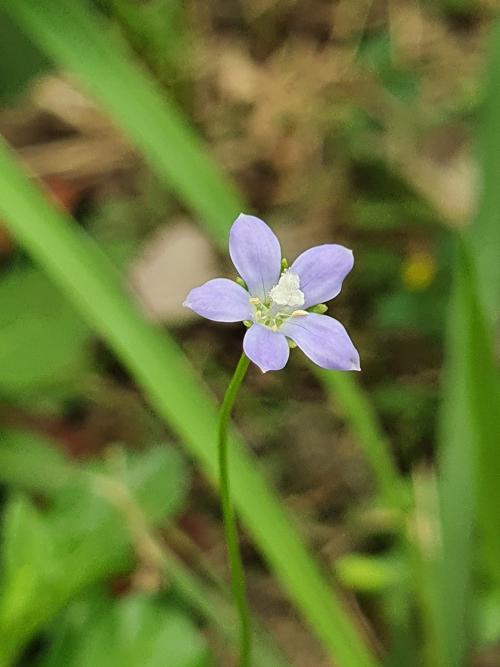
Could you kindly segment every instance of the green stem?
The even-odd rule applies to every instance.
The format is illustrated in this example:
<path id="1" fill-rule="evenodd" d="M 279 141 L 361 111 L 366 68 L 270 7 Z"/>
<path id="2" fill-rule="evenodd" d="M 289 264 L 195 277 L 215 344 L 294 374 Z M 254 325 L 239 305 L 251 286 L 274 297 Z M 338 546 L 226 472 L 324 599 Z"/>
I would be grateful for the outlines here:
<path id="1" fill-rule="evenodd" d="M 239 545 L 235 517 L 230 494 L 230 479 L 228 461 L 227 433 L 229 420 L 236 397 L 249 365 L 249 360 L 243 352 L 227 389 L 225 393 L 219 416 L 218 439 L 218 453 L 220 492 L 226 542 L 231 572 L 231 588 L 240 619 L 240 667 L 249 667 L 250 663 L 251 641 L 250 617 L 246 593 L 244 570 Z"/>

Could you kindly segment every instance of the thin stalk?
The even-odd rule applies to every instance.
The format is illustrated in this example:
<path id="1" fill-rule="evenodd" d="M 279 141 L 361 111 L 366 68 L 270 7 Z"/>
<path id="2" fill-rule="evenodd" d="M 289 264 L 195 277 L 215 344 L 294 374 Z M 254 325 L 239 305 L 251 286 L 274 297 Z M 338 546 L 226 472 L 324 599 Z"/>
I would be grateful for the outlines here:
<path id="1" fill-rule="evenodd" d="M 220 493 L 226 543 L 230 566 L 231 576 L 231 588 L 240 619 L 240 667 L 246 667 L 250 666 L 251 644 L 251 638 L 250 617 L 246 592 L 244 569 L 239 546 L 236 522 L 230 492 L 230 478 L 228 462 L 228 425 L 231 413 L 238 391 L 245 376 L 249 365 L 249 360 L 243 352 L 225 394 L 219 415 L 218 434 L 218 454 Z"/>

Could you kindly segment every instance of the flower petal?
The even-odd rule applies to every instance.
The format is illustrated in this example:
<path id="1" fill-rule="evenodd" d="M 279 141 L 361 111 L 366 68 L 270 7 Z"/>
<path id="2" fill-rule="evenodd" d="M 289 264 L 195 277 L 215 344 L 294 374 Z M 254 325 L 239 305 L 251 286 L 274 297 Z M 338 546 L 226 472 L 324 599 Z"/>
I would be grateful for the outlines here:
<path id="1" fill-rule="evenodd" d="M 251 295 L 262 299 L 266 294 L 279 280 L 281 269 L 281 250 L 279 242 L 271 228 L 264 222 L 255 216 L 240 214 L 231 227 L 229 238 L 229 250 L 232 261 L 238 272 L 245 282 Z"/>
<path id="2" fill-rule="evenodd" d="M 243 346 L 244 351 L 248 358 L 256 364 L 264 372 L 275 370 L 281 370 L 286 365 L 289 355 L 289 345 L 284 335 L 257 324 L 254 324 L 249 328 L 244 337 Z"/>
<path id="3" fill-rule="evenodd" d="M 209 281 L 190 291 L 183 305 L 205 318 L 219 322 L 237 322 L 252 318 L 252 310 L 249 301 L 249 294 L 243 287 L 228 279 L 217 278 Z"/>
<path id="4" fill-rule="evenodd" d="M 354 260 L 352 251 L 340 245 L 334 244 L 325 244 L 308 249 L 296 258 L 289 270 L 300 277 L 300 290 L 304 293 L 305 299 L 304 308 L 308 308 L 331 299 L 338 295 L 341 290 L 343 280 L 353 267 Z"/>
<path id="5" fill-rule="evenodd" d="M 359 355 L 342 324 L 333 318 L 323 315 L 308 313 L 310 314 L 290 318 L 282 327 L 280 331 L 295 342 L 312 361 L 321 367 L 332 370 L 360 370 L 360 364 Z"/>

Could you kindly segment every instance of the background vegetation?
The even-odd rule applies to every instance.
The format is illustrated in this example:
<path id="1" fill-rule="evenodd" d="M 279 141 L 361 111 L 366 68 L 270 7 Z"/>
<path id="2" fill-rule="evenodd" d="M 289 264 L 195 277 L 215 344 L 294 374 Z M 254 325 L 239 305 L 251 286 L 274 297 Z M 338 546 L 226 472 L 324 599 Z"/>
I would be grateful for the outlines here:
<path id="1" fill-rule="evenodd" d="M 0 0 L 0 248 L 0 470 L 2 517 L 0 587 L 0 666 L 71 667 L 194 667 L 235 664 L 236 621 L 230 600 L 216 485 L 216 409 L 240 353 L 242 330 L 200 321 L 180 305 L 191 287 L 219 274 L 232 275 L 225 251 L 228 228 L 241 209 L 262 216 L 278 232 L 289 260 L 311 244 L 336 241 L 353 248 L 357 265 L 330 311 L 347 325 L 362 357 L 361 375 L 317 371 L 296 351 L 284 372 L 263 375 L 253 367 L 239 399 L 231 445 L 234 497 L 239 511 L 255 630 L 255 666 L 484 666 L 500 664 L 500 389 L 497 364 L 500 281 L 500 31 L 495 0 L 244 0 L 203 3 L 174 0 Z"/>

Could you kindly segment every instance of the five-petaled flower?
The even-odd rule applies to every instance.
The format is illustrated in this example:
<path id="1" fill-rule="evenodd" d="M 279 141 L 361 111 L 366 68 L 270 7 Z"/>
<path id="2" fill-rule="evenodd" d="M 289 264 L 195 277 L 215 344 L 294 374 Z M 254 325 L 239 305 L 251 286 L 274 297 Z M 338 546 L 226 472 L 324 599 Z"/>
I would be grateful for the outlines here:
<path id="1" fill-rule="evenodd" d="M 205 318 L 219 322 L 243 322 L 248 326 L 243 343 L 244 352 L 263 372 L 282 369 L 288 361 L 290 344 L 296 344 L 314 362 L 321 367 L 334 370 L 360 370 L 359 355 L 342 324 L 333 318 L 310 310 L 324 311 L 327 307 L 317 306 L 339 295 L 343 280 L 352 268 L 354 263 L 352 251 L 338 244 L 326 244 L 310 248 L 304 252 L 287 268 L 286 262 L 282 260 L 280 242 L 266 223 L 254 216 L 241 214 L 232 225 L 229 238 L 229 251 L 233 263 L 246 287 L 229 279 L 217 278 L 191 290 L 183 304 Z"/>

